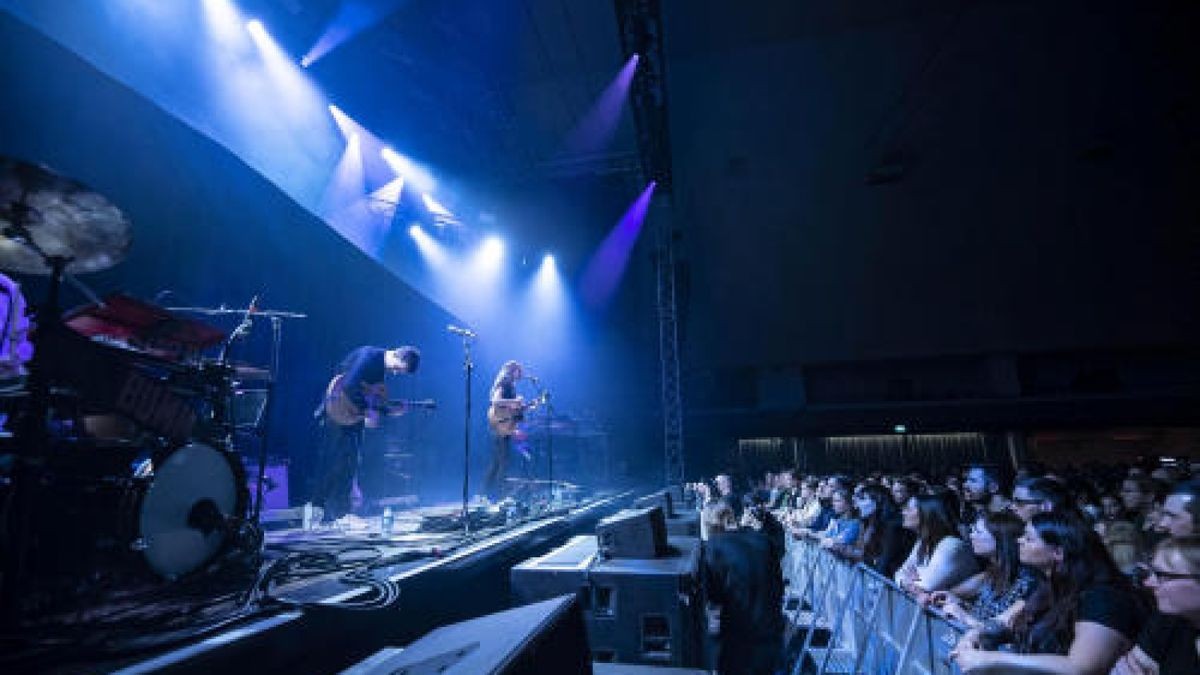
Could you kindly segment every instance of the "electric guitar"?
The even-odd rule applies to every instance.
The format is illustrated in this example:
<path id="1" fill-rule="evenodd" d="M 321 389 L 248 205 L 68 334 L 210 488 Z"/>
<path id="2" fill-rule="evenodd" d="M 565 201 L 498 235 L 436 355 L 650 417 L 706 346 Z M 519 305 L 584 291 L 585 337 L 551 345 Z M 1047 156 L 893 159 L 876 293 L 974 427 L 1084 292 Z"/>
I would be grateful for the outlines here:
<path id="1" fill-rule="evenodd" d="M 509 437 L 516 433 L 517 425 L 524 420 L 525 414 L 546 403 L 549 399 L 549 394 L 545 392 L 535 398 L 522 404 L 513 403 L 493 402 L 488 409 L 487 416 L 489 427 L 493 434 L 502 437 Z"/>
<path id="2" fill-rule="evenodd" d="M 354 404 L 343 385 L 345 374 L 337 374 L 330 382 L 326 390 L 324 409 L 327 419 L 338 426 L 351 426 L 363 423 L 369 428 L 377 428 L 380 423 L 380 415 L 372 414 Z M 413 409 L 433 409 L 437 407 L 436 401 L 431 399 L 413 400 L 388 400 L 386 386 L 382 383 L 372 385 L 362 384 L 362 392 L 368 401 L 383 401 L 372 409 L 383 415 L 399 415 Z"/>

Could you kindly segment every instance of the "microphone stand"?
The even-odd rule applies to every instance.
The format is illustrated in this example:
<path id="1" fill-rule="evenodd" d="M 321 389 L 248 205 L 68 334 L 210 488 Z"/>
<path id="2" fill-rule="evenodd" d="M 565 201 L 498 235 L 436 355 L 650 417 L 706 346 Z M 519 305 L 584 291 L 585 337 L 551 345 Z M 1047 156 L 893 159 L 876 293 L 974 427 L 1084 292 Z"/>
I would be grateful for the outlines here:
<path id="1" fill-rule="evenodd" d="M 555 499 L 554 465 L 553 429 L 554 419 L 553 407 L 550 396 L 543 386 L 539 394 L 545 401 L 545 408 L 543 413 L 544 425 L 544 442 L 547 454 L 548 466 L 548 482 L 549 492 L 547 500 L 547 509 L 553 510 Z"/>
<path id="2" fill-rule="evenodd" d="M 469 496 L 470 442 L 470 422 L 472 383 L 474 366 L 471 353 L 471 343 L 475 336 L 465 333 L 460 333 L 462 339 L 464 359 L 463 363 L 465 392 L 464 423 L 464 458 L 462 488 L 462 510 L 461 514 L 464 537 L 469 537 L 471 531 L 470 527 L 468 502 Z"/>

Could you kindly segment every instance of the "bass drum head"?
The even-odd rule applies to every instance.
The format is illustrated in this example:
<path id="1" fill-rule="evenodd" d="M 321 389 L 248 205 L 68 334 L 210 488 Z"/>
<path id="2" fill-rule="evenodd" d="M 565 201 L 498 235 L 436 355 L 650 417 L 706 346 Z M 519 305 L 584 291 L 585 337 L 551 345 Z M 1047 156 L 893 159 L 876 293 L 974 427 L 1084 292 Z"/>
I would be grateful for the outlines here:
<path id="1" fill-rule="evenodd" d="M 154 470 L 154 476 L 141 501 L 139 516 L 140 547 L 148 565 L 155 573 L 172 580 L 195 570 L 213 558 L 229 538 L 233 520 L 241 517 L 239 493 L 242 485 L 232 463 L 237 459 L 204 444 L 193 441 L 170 452 Z"/>

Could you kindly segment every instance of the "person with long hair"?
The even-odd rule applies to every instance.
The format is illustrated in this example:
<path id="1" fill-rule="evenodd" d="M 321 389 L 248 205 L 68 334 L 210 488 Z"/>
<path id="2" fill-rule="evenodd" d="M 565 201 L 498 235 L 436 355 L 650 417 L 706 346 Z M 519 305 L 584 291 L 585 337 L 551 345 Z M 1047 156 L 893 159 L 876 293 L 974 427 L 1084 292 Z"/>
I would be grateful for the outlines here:
<path id="1" fill-rule="evenodd" d="M 994 634 L 1011 630 L 1026 601 L 1039 588 L 1041 577 L 1037 570 L 1020 562 L 1019 541 L 1026 524 L 1015 514 L 1005 511 L 986 513 L 981 511 L 970 531 L 971 546 L 976 556 L 988 562 L 981 576 L 981 583 L 971 602 L 964 605 L 955 593 L 940 591 L 932 595 L 933 604 L 940 605 L 945 614 L 973 628 L 980 628 Z"/>
<path id="2" fill-rule="evenodd" d="M 1107 673 L 1130 647 L 1144 616 L 1143 607 L 1130 582 L 1117 569 L 1099 538 L 1083 518 L 1069 510 L 1033 514 L 1020 541 L 1020 562 L 1038 569 L 1048 580 L 1041 602 L 1029 601 L 1034 607 L 1032 624 L 1016 632 L 1017 652 L 983 650 L 980 630 L 969 630 L 950 654 L 963 672 Z"/>
<path id="3" fill-rule="evenodd" d="M 1165 540 L 1158 545 L 1150 563 L 1141 569 L 1145 586 L 1153 592 L 1157 610 L 1143 628 L 1135 646 L 1120 659 L 1112 671 L 1113 675 L 1167 675 L 1200 673 L 1200 536 L 1187 535 Z"/>
<path id="4" fill-rule="evenodd" d="M 853 562 L 861 562 L 883 575 L 891 577 L 903 561 L 911 547 L 914 535 L 903 527 L 900 513 L 888 489 L 880 484 L 865 484 L 859 486 L 854 495 L 854 503 L 859 515 L 861 526 L 859 539 L 852 544 L 834 547 L 835 553 Z"/>
<path id="5" fill-rule="evenodd" d="M 908 557 L 895 573 L 895 581 L 903 589 L 923 600 L 930 592 L 950 589 L 978 572 L 978 564 L 968 544 L 959 537 L 956 513 L 948 504 L 948 500 L 937 494 L 922 494 L 911 498 L 902 513 L 904 527 L 916 533 L 916 541 Z"/>
<path id="6" fill-rule="evenodd" d="M 832 491 L 830 502 L 833 513 L 833 517 L 824 531 L 818 534 L 818 540 L 821 547 L 830 549 L 836 546 L 850 545 L 858 539 L 860 526 L 849 491 L 844 488 L 838 488 Z"/>

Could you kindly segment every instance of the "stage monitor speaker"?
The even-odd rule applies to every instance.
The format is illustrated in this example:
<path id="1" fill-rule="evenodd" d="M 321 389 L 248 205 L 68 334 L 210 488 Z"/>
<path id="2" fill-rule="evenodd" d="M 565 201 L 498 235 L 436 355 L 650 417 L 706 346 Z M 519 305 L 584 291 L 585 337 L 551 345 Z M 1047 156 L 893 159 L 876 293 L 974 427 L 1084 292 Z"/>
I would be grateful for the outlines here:
<path id="1" fill-rule="evenodd" d="M 655 506 L 642 509 L 626 509 L 600 521 L 597 525 L 596 532 L 600 555 L 605 558 L 623 558 L 650 559 L 667 555 L 667 538 L 666 521 L 661 507 Z"/>
<path id="2" fill-rule="evenodd" d="M 649 508 L 655 506 L 660 506 L 663 510 L 664 516 L 668 519 L 674 517 L 673 500 L 671 493 L 668 489 L 663 489 L 637 499 L 634 503 L 634 508 Z"/>
<path id="3" fill-rule="evenodd" d="M 510 574 L 511 588 L 517 601 L 528 602 L 556 597 L 567 592 L 579 593 L 593 662 L 610 662 L 661 666 L 698 667 L 704 664 L 703 645 L 704 615 L 700 592 L 701 548 L 699 539 L 694 537 L 674 537 L 669 539 L 670 553 L 662 557 L 644 560 L 599 558 L 595 536 L 576 536 L 562 547 L 514 566 Z"/>
<path id="4" fill-rule="evenodd" d="M 593 673 L 581 610 L 575 593 L 523 606 L 436 629 L 403 650 L 385 649 L 343 672 L 343 675 L 469 675 L 481 674 L 536 675 L 547 673 Z"/>

